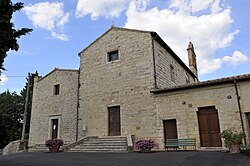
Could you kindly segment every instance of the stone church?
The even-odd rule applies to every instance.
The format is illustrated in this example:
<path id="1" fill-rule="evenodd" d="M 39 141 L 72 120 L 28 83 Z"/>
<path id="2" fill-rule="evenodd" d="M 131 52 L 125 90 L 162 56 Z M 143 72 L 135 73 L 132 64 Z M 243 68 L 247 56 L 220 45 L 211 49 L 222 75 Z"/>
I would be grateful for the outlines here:
<path id="1" fill-rule="evenodd" d="M 30 129 L 29 148 L 42 145 L 47 138 L 62 138 L 67 145 L 75 146 L 82 143 L 89 138 L 127 138 L 128 145 L 135 140 L 146 138 L 155 140 L 158 145 L 155 149 L 164 150 L 164 143 L 166 138 L 195 138 L 197 149 L 215 148 L 223 147 L 224 143 L 218 134 L 226 129 L 242 131 L 246 134 L 245 143 L 249 143 L 250 125 L 250 74 L 217 79 L 201 82 L 199 81 L 195 54 L 193 45 L 190 41 L 187 50 L 187 57 L 189 61 L 189 68 L 183 62 L 156 32 L 112 27 L 79 53 L 80 61 L 80 70 L 68 70 L 56 68 L 44 77 L 36 77 L 33 92 L 33 98 Z"/>

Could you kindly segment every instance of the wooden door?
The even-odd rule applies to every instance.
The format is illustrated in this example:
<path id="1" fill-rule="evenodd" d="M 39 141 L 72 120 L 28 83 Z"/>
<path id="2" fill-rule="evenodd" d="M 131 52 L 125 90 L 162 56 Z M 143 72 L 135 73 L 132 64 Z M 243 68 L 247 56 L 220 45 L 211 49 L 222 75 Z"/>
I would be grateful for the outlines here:
<path id="1" fill-rule="evenodd" d="M 164 134 L 165 140 L 168 139 L 176 139 L 178 138 L 177 133 L 176 119 L 172 119 L 170 120 L 165 120 L 163 121 L 164 129 Z"/>
<path id="2" fill-rule="evenodd" d="M 121 129 L 120 114 L 120 106 L 117 106 L 113 107 L 109 107 L 108 110 L 108 135 L 111 136 L 116 136 L 121 135 Z"/>
<path id="3" fill-rule="evenodd" d="M 215 107 L 204 107 L 202 108 L 198 108 L 198 119 L 199 125 L 200 137 L 201 147 L 220 147 L 222 146 L 220 134 L 220 129 L 219 124 L 218 113 Z"/>
<path id="4" fill-rule="evenodd" d="M 250 113 L 246 113 L 246 114 L 248 121 L 249 129 L 250 131 Z"/>
<path id="5" fill-rule="evenodd" d="M 248 124 L 248 135 L 249 137 L 248 138 L 250 139 L 250 113 L 246 113 Z"/>
<path id="6" fill-rule="evenodd" d="M 52 127 L 51 125 L 52 129 L 52 139 L 54 139 L 58 138 L 58 119 L 52 119 Z"/>

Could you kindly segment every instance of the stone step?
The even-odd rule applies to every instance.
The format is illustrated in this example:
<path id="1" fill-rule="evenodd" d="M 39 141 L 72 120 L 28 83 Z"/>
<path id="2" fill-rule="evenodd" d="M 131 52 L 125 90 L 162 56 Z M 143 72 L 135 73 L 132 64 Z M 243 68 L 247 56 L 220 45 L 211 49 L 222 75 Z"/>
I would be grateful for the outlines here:
<path id="1" fill-rule="evenodd" d="M 86 145 L 127 145 L 127 142 L 110 142 L 106 141 L 108 142 L 85 142 L 81 144 L 84 145 L 82 144 Z"/>
<path id="2" fill-rule="evenodd" d="M 110 143 L 104 144 L 87 144 L 83 143 L 85 144 L 76 145 L 75 147 L 82 146 L 103 146 L 107 147 L 118 146 L 116 147 L 124 146 L 128 146 L 125 144 L 114 144 Z"/>
<path id="3" fill-rule="evenodd" d="M 89 139 L 85 141 L 104 141 L 102 142 L 108 141 L 112 141 L 117 142 L 115 141 L 121 142 L 125 142 L 128 140 L 124 139 L 106 139 L 108 138 L 104 139 L 99 139 L 93 138 L 95 139 Z"/>
<path id="4" fill-rule="evenodd" d="M 48 152 L 49 151 L 47 147 L 45 148 L 30 148 L 29 147 L 28 152 Z"/>
<path id="5" fill-rule="evenodd" d="M 113 150 L 109 149 L 75 149 L 73 148 L 68 151 L 69 152 L 94 152 L 92 153 L 101 152 L 105 152 L 109 153 L 107 152 L 114 153 L 128 153 L 128 151 L 126 150 L 119 150 L 121 149 L 117 150 L 115 150 L 111 149 Z"/>
<path id="6" fill-rule="evenodd" d="M 46 148 L 48 147 L 44 144 L 36 144 L 35 147 L 38 148 Z"/>
<path id="7" fill-rule="evenodd" d="M 125 146 L 89 146 L 79 145 L 81 146 L 76 146 L 73 148 L 78 149 L 127 149 L 127 147 Z"/>
<path id="8" fill-rule="evenodd" d="M 107 137 L 101 138 L 93 137 L 91 138 L 87 138 L 80 143 L 74 146 L 69 149 L 67 149 L 67 151 L 72 152 L 123 152 L 121 153 L 127 152 L 127 138 L 125 137 Z"/>
<path id="9" fill-rule="evenodd" d="M 127 144 L 127 142 L 123 142 L 119 141 L 120 142 L 116 141 L 115 142 L 113 141 L 104 141 L 106 142 L 102 141 L 87 141 L 83 143 L 86 144 Z"/>
<path id="10" fill-rule="evenodd" d="M 28 151 L 31 152 L 49 152 L 49 151 L 48 147 L 44 144 L 36 144 L 35 146 L 31 147 L 28 148 Z M 61 151 L 63 147 L 60 147 L 60 149 Z"/>

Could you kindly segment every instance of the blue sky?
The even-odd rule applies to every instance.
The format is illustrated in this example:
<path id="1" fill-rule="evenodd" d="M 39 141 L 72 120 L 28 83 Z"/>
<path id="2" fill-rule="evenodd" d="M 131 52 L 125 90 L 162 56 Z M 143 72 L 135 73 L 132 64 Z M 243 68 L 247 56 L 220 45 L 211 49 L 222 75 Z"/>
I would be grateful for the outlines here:
<path id="1" fill-rule="evenodd" d="M 16 28 L 26 27 L 33 28 L 33 32 L 29 35 L 23 37 L 18 40 L 20 47 L 18 52 L 10 51 L 5 61 L 4 66 L 7 70 L 2 73 L 0 85 L 0 92 L 7 90 L 19 92 L 24 86 L 27 73 L 38 71 L 41 76 L 44 76 L 56 67 L 66 69 L 79 69 L 79 60 L 78 53 L 103 33 L 108 30 L 113 22 L 115 26 L 137 29 L 156 31 L 183 61 L 187 64 L 187 54 L 186 49 L 190 38 L 194 45 L 198 61 L 199 77 L 200 80 L 216 79 L 217 78 L 250 73 L 250 35 L 249 31 L 250 25 L 249 19 L 250 15 L 248 11 L 250 4 L 249 0 L 172 0 L 55 0 L 21 0 L 25 5 L 25 9 L 15 13 L 13 18 Z"/>

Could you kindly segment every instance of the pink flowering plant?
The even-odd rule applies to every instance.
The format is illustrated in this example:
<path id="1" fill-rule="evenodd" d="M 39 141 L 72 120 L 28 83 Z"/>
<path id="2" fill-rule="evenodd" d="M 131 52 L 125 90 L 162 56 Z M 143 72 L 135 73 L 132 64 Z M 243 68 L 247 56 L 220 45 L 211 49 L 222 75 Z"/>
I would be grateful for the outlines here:
<path id="1" fill-rule="evenodd" d="M 140 140 L 136 141 L 135 146 L 135 148 L 141 151 L 149 151 L 154 147 L 155 147 L 156 144 L 153 140 L 149 139 L 142 139 L 144 140 Z"/>
<path id="2" fill-rule="evenodd" d="M 63 140 L 61 139 L 49 139 L 45 141 L 45 145 L 48 147 L 59 147 L 63 145 Z"/>

